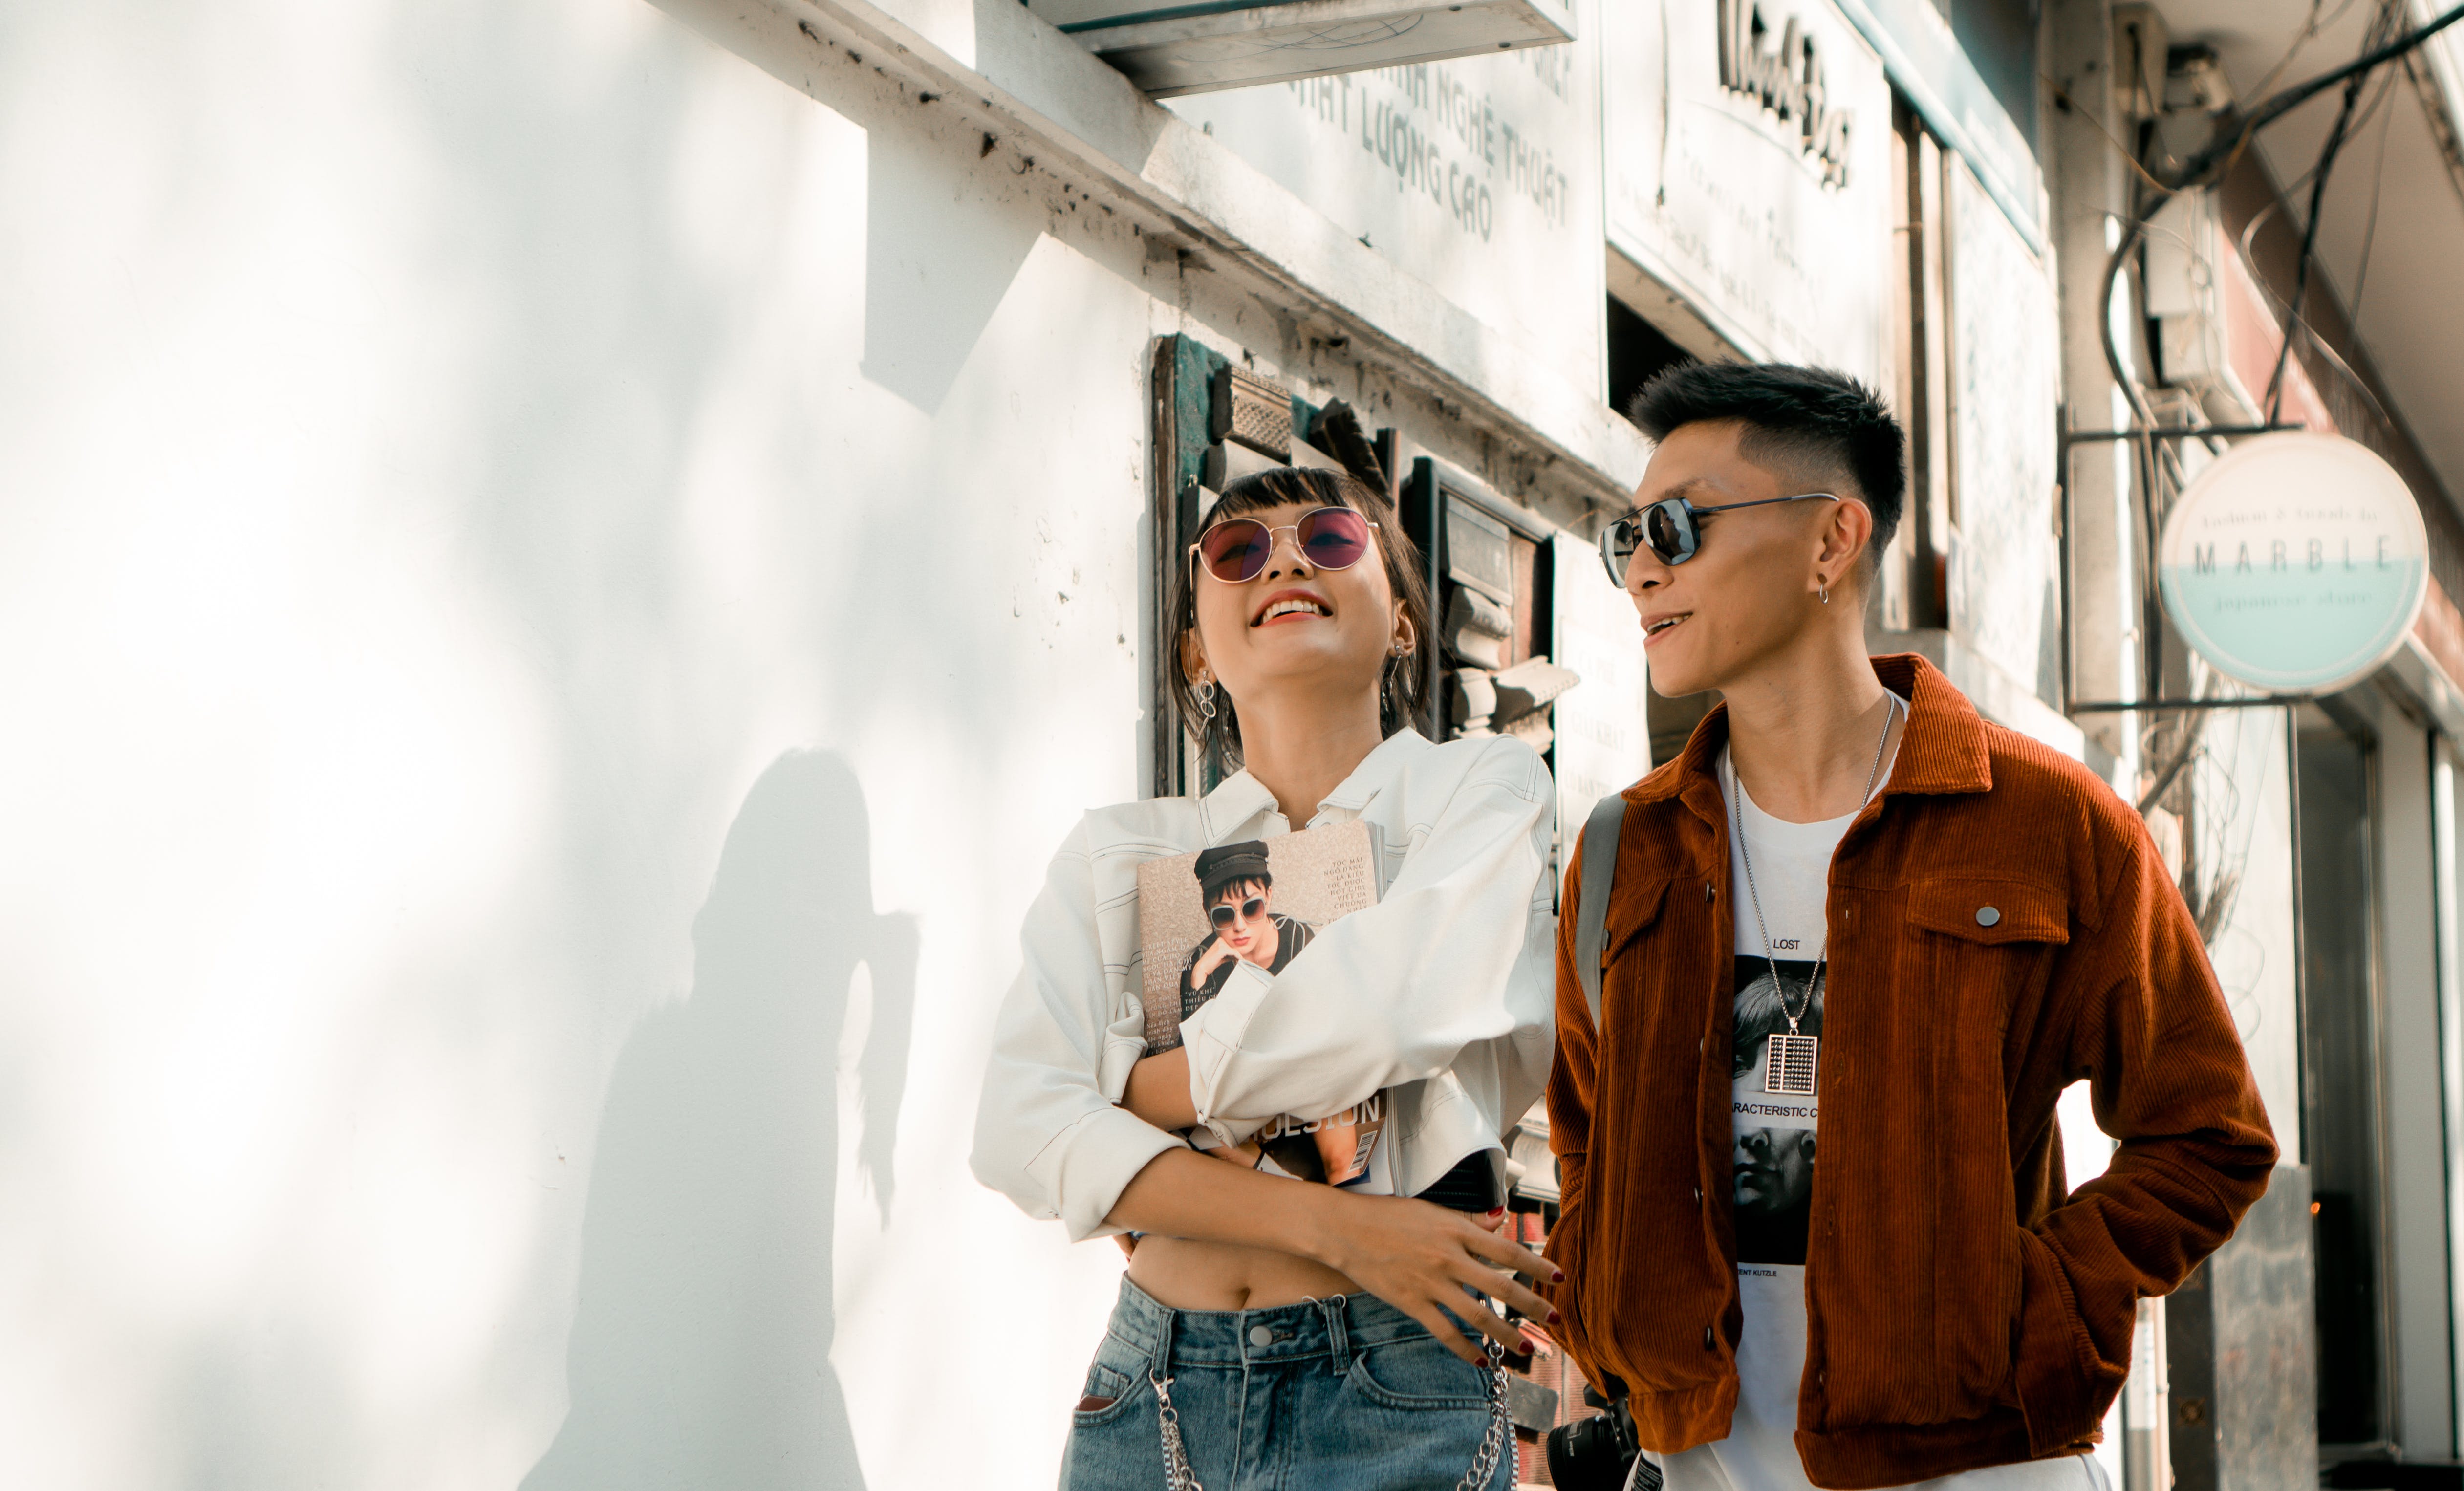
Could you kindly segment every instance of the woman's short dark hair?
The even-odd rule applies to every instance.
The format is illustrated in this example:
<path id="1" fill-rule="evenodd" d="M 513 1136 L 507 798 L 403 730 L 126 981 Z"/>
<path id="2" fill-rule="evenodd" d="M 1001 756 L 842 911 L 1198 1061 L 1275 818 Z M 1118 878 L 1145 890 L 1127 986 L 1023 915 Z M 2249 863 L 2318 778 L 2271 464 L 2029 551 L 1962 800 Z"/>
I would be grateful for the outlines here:
<path id="1" fill-rule="evenodd" d="M 1878 393 L 1848 375 L 1830 370 L 1779 363 L 1685 363 L 1667 369 L 1646 383 L 1630 404 L 1628 417 L 1657 443 L 1683 425 L 1738 421 L 1746 427 L 1739 448 L 1746 459 L 1790 473 L 1847 478 L 1864 504 L 1874 519 L 1868 555 L 1879 554 L 1889 542 L 1902 516 L 1905 488 L 1903 431 Z"/>
<path id="2" fill-rule="evenodd" d="M 1378 491 L 1350 474 L 1317 468 L 1281 467 L 1241 477 L 1227 484 L 1203 523 L 1283 506 L 1347 506 L 1361 512 L 1377 525 L 1374 537 L 1393 595 L 1401 602 L 1413 643 L 1403 658 L 1390 658 L 1380 695 L 1380 732 L 1389 736 L 1412 723 L 1424 708 L 1430 649 L 1437 646 L 1427 584 L 1419 551 L 1403 530 L 1395 507 Z M 1218 689 L 1211 719 L 1199 705 L 1195 685 L 1187 671 L 1180 639 L 1196 629 L 1194 567 L 1184 542 L 1175 559 L 1167 607 L 1176 624 L 1166 664 L 1167 692 L 1188 734 L 1226 767 L 1238 767 L 1241 757 L 1237 711 L 1228 695 Z"/>

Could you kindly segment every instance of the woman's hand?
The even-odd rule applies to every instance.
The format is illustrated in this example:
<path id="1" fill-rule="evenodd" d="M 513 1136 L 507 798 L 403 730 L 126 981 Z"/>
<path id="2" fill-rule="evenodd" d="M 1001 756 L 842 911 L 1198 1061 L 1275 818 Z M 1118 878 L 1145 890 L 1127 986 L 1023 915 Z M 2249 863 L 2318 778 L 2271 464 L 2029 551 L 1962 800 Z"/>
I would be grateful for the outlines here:
<path id="1" fill-rule="evenodd" d="M 1270 1249 L 1318 1261 L 1423 1325 L 1447 1348 L 1477 1366 L 1483 1357 L 1448 1319 L 1448 1311 L 1518 1356 L 1526 1349 L 1515 1327 L 1494 1314 L 1482 1300 L 1497 1301 L 1537 1322 L 1554 1324 L 1559 1316 L 1543 1298 L 1512 1280 L 1515 1273 L 1557 1284 L 1564 1277 L 1551 1262 L 1492 1232 L 1478 1218 L 1416 1199 L 1360 1195 L 1329 1186 L 1268 1175 L 1215 1161 L 1183 1147 L 1158 1153 L 1126 1186 L 1106 1220 L 1115 1226 L 1162 1236 Z"/>
<path id="2" fill-rule="evenodd" d="M 1192 989 L 1201 988 L 1216 969 L 1238 955 L 1232 948 L 1219 937 L 1193 962 L 1188 976 Z"/>
<path id="3" fill-rule="evenodd" d="M 1559 1315 L 1545 1300 L 1513 1280 L 1516 1274 L 1558 1283 L 1564 1277 L 1551 1263 L 1483 1225 L 1485 1220 L 1414 1198 L 1364 1196 L 1316 1187 L 1332 1204 L 1320 1209 L 1320 1234 L 1310 1255 L 1419 1323 L 1459 1357 L 1479 1366 L 1484 1356 L 1447 1319 L 1448 1310 L 1516 1355 L 1529 1349 L 1514 1327 L 1469 1295 L 1496 1301 L 1532 1319 L 1554 1324 Z"/>

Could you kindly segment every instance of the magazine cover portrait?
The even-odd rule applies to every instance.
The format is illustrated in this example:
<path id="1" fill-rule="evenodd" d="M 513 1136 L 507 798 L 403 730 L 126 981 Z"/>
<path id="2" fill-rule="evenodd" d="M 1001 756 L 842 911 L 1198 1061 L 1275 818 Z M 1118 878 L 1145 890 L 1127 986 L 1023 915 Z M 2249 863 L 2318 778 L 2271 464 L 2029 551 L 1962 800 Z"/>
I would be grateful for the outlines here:
<path id="1" fill-rule="evenodd" d="M 1170 1050 L 1181 1043 L 1180 1024 L 1220 994 L 1242 962 L 1279 974 L 1333 920 L 1375 902 L 1377 889 L 1375 835 L 1368 824 L 1353 822 L 1260 841 L 1243 841 L 1142 865 L 1139 869 L 1141 987 L 1149 1053 Z M 1371 1175 L 1383 1117 L 1382 1093 L 1340 1114 L 1280 1117 L 1251 1142 L 1222 1153 L 1277 1173 L 1336 1184 L 1359 1183 Z"/>

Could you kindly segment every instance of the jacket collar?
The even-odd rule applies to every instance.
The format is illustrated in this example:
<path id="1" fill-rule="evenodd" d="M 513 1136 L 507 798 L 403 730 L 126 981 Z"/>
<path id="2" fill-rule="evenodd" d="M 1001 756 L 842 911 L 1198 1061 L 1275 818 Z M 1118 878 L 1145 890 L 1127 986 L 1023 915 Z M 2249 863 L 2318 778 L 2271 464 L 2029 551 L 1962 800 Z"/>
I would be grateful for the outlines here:
<path id="1" fill-rule="evenodd" d="M 1319 816 L 1335 809 L 1355 818 L 1376 795 L 1398 777 L 1407 763 L 1432 747 L 1430 742 L 1407 726 L 1380 742 L 1318 805 Z M 1201 827 L 1209 845 L 1221 843 L 1263 813 L 1280 813 L 1280 807 L 1271 792 L 1244 768 L 1231 775 L 1200 800 Z"/>
<path id="2" fill-rule="evenodd" d="M 1869 659 L 1880 683 L 1909 700 L 1908 717 L 1893 770 L 1880 797 L 1908 793 L 1949 794 L 1990 791 L 1992 783 L 1985 724 L 1969 701 L 1933 666 L 1916 653 L 1879 655 Z M 1677 797 L 1712 822 L 1725 821 L 1725 801 L 1718 775 L 1718 756 L 1728 736 L 1725 701 L 1705 715 L 1675 760 L 1650 774 L 1623 794 L 1630 802 L 1644 806 Z"/>

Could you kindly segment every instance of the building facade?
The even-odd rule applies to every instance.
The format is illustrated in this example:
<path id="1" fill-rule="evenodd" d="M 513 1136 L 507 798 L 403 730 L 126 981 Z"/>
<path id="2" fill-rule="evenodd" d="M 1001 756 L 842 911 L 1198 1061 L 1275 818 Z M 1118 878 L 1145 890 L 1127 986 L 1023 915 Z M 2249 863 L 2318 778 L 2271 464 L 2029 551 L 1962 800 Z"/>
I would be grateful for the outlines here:
<path id="1" fill-rule="evenodd" d="M 1 19 L 0 674 L 13 685 L 0 746 L 0 1011 L 11 1065 L 0 1191 L 14 1209 L 0 1480 L 22 1484 L 870 1488 L 1049 1484 L 1121 1265 L 976 1185 L 965 1159 L 990 1026 L 1045 861 L 1086 807 L 1206 783 L 1162 695 L 1164 579 L 1221 483 L 1264 464 L 1368 464 L 1426 552 L 1444 636 L 1432 734 L 1517 733 L 1550 756 L 1564 835 L 1683 740 L 1711 701 L 1652 696 L 1631 610 L 1594 557 L 1650 454 L 1618 409 L 1651 375 L 1688 357 L 1819 362 L 1881 388 L 1910 430 L 1911 501 L 1871 604 L 1876 649 L 1925 653 L 1991 718 L 2083 760 L 2140 807 L 2202 925 L 2286 1157 L 2244 1232 L 2144 1323 L 2101 1456 L 2124 1491 L 2406 1485 L 2459 1459 L 2464 1056 L 2453 792 L 2464 713 L 2464 328 L 2441 279 L 2464 240 L 2456 33 L 2334 91 L 2255 135 L 2208 186 L 2154 189 L 2251 105 L 2431 16 L 2429 9 L 2046 0 L 1530 0 L 1568 42 L 1152 99 L 1042 0 L 521 0 L 487 7 L 245 0 L 210 10 L 42 6 Z M 2170 504 L 2249 427 L 2332 429 L 2384 455 L 2422 509 L 2432 583 L 2418 625 L 2382 669 L 2327 698 L 2256 701 L 2181 641 L 2156 594 L 2154 544 Z M 1544 1431 L 1590 1409 L 1570 1362 L 1544 1350 L 1511 1395 L 1526 1482 L 1545 1483 Z M 1516 1236 L 1543 1243 L 1557 1197 L 1542 1111 L 1514 1129 Z M 2083 1086 L 2061 1117 L 2074 1185 L 2108 1163 Z"/>

